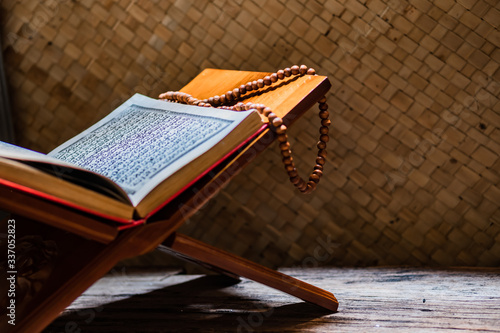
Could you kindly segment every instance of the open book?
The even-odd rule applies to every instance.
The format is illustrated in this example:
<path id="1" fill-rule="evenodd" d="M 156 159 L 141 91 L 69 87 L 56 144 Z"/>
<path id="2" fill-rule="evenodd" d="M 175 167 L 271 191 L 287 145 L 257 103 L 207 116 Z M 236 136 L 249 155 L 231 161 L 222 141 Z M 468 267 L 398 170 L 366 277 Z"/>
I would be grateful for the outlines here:
<path id="1" fill-rule="evenodd" d="M 185 105 L 157 100 L 137 94 L 100 121 L 46 155 L 5 143 L 0 142 L 0 182 L 55 201 L 120 222 L 128 222 L 146 217 L 192 183 L 202 174 L 218 163 L 262 129 L 263 124 L 257 111 L 238 112 Z"/>

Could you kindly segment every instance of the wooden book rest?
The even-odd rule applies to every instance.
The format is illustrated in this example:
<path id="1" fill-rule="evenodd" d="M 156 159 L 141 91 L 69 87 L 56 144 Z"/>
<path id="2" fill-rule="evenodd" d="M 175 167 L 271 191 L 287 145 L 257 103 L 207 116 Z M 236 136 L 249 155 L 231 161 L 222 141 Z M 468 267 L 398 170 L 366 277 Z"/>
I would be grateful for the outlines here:
<path id="1" fill-rule="evenodd" d="M 38 235 L 44 240 L 55 241 L 58 253 L 53 262 L 48 265 L 46 276 L 36 277 L 43 280 L 43 286 L 33 294 L 27 293 L 26 300 L 16 306 L 16 326 L 4 324 L 5 314 L 0 323 L 0 331 L 27 332 L 37 332 L 42 330 L 91 285 L 109 271 L 120 260 L 147 253 L 159 246 L 166 252 L 197 262 L 232 276 L 242 276 L 266 285 L 333 311 L 337 311 L 338 303 L 333 294 L 286 275 L 231 254 L 176 232 L 183 222 L 198 210 L 259 153 L 275 140 L 273 131 L 265 130 L 245 150 L 238 152 L 216 170 L 201 179 L 149 219 L 147 223 L 119 231 L 113 223 L 59 204 L 0 185 L 0 209 L 11 212 L 16 220 L 16 238 L 20 239 L 26 235 Z M 290 125 L 327 93 L 331 85 L 326 77 L 305 75 L 285 82 L 278 89 L 270 88 L 262 93 L 252 94 L 246 101 L 265 104 L 284 120 L 286 125 Z M 269 73 L 206 69 L 181 90 L 201 99 L 225 92 L 250 81 L 262 78 Z M 78 221 L 77 227 L 73 222 L 69 228 L 65 221 Z M 6 221 L 2 221 L 2 230 L 6 230 Z"/>

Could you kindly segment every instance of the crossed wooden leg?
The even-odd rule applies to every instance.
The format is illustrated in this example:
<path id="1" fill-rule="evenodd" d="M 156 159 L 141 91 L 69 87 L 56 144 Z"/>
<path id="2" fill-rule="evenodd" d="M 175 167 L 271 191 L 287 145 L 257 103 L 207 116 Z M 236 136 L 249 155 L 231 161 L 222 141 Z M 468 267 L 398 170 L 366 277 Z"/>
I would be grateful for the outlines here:
<path id="1" fill-rule="evenodd" d="M 322 307 L 335 312 L 338 307 L 338 302 L 334 295 L 329 292 L 284 274 L 255 263 L 179 233 L 174 233 L 164 241 L 160 247 L 161 250 L 182 258 L 188 260 L 193 261 L 216 271 L 222 272 L 230 276 L 235 277 L 241 276 L 263 284 Z"/>

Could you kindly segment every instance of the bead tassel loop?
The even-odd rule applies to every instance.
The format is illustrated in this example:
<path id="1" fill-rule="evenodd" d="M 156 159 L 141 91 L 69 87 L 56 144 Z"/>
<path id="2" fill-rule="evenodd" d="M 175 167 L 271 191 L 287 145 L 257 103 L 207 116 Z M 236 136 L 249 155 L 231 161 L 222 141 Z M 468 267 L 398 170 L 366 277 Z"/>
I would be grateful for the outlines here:
<path id="1" fill-rule="evenodd" d="M 292 184 L 299 189 L 301 193 L 308 194 L 314 191 L 323 174 L 323 169 L 326 159 L 326 147 L 329 140 L 329 127 L 331 123 L 329 119 L 328 105 L 326 102 L 326 97 L 322 97 L 318 102 L 319 106 L 319 117 L 321 120 L 321 126 L 319 130 L 320 138 L 317 144 L 318 152 L 315 164 L 307 182 L 299 176 L 293 159 L 290 145 L 287 134 L 287 126 L 283 124 L 283 120 L 272 112 L 270 108 L 262 104 L 244 103 L 240 101 L 245 98 L 245 94 L 271 85 L 280 80 L 293 76 L 313 75 L 317 74 L 315 70 L 304 65 L 299 66 L 295 65 L 267 76 L 262 79 L 251 81 L 225 93 L 208 98 L 209 99 L 200 100 L 186 93 L 170 91 L 159 95 L 159 98 L 173 102 L 194 105 L 205 107 L 218 107 L 224 109 L 236 111 L 244 111 L 252 109 L 256 110 L 261 114 L 268 118 L 269 125 L 273 131 L 277 134 L 283 164 Z M 236 102 L 236 105 L 223 105 L 232 102 Z"/>

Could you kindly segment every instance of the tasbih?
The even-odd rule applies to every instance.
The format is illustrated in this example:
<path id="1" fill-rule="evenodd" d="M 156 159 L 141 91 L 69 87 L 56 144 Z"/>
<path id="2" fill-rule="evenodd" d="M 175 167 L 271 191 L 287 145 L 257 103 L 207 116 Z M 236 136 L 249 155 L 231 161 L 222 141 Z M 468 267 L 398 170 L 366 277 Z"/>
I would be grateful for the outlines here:
<path id="1" fill-rule="evenodd" d="M 299 189 L 301 193 L 308 194 L 315 190 L 323 174 L 323 168 L 326 161 L 326 147 L 329 140 L 328 132 L 331 122 L 329 118 L 328 106 L 324 96 L 318 101 L 319 105 L 319 116 L 321 120 L 321 126 L 319 130 L 320 135 L 320 139 L 317 144 L 318 152 L 315 165 L 311 174 L 307 182 L 300 177 L 294 163 L 290 144 L 288 140 L 287 132 L 287 128 L 282 119 L 272 112 L 270 108 L 262 104 L 246 103 L 241 102 L 245 94 L 271 85 L 276 82 L 293 76 L 314 75 L 316 74 L 315 70 L 304 65 L 299 66 L 295 65 L 267 76 L 262 79 L 251 81 L 221 95 L 217 95 L 206 99 L 200 100 L 186 93 L 170 91 L 159 95 L 159 99 L 203 107 L 216 107 L 229 110 L 238 111 L 244 111 L 254 109 L 267 118 L 271 128 L 277 135 L 283 163 L 292 184 Z"/>

